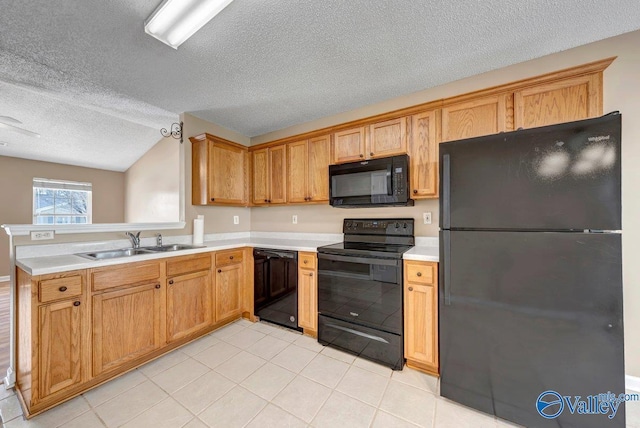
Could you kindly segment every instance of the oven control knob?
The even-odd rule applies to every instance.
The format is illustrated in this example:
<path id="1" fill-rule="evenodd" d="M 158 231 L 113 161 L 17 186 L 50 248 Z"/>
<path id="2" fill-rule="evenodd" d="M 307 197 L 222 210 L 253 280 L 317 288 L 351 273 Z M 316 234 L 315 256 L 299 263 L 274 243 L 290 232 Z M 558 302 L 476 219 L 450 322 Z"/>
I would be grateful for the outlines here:
<path id="1" fill-rule="evenodd" d="M 407 223 L 404 223 L 403 225 L 403 229 L 404 227 L 406 230 L 407 226 Z"/>
<path id="2" fill-rule="evenodd" d="M 395 224 L 395 228 L 399 228 L 400 226 L 400 224 L 396 222 Z"/>
<path id="3" fill-rule="evenodd" d="M 347 228 L 351 227 L 351 223 L 349 222 L 347 222 L 346 225 Z"/>

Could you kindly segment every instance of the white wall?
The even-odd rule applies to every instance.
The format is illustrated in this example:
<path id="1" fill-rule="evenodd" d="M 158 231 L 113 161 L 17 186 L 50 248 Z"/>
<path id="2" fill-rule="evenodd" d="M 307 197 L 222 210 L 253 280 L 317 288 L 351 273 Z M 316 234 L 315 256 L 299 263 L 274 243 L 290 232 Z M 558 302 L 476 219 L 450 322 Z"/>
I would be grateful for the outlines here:
<path id="1" fill-rule="evenodd" d="M 125 223 L 176 222 L 180 220 L 180 212 L 179 208 L 180 198 L 180 145 L 179 140 L 172 138 L 163 138 L 148 151 L 125 172 Z"/>

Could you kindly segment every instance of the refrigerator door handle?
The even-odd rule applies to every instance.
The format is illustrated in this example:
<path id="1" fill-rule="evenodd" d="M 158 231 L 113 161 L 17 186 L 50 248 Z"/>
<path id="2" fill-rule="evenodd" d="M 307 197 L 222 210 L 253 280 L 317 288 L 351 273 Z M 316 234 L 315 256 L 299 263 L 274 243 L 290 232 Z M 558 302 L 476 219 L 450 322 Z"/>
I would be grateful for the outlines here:
<path id="1" fill-rule="evenodd" d="M 443 280 L 444 300 L 444 304 L 448 306 L 451 305 L 451 267 L 450 248 L 451 232 L 448 230 L 443 230 L 443 245 L 444 249 L 443 254 L 444 258 L 443 263 L 444 270 L 443 275 L 444 275 Z"/>
<path id="2" fill-rule="evenodd" d="M 443 229 L 449 229 L 450 227 L 450 169 L 450 154 L 444 154 L 442 158 L 442 170 L 443 174 L 442 179 L 442 221 Z"/>

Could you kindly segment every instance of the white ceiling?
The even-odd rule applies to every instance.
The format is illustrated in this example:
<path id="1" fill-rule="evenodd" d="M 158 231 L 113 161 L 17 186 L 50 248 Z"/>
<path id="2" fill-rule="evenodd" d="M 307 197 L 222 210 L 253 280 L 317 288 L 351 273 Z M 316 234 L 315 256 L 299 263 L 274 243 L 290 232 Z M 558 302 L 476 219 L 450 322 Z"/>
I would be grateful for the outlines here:
<path id="1" fill-rule="evenodd" d="M 420 1 L 310 0 L 304 1 L 236 0 L 176 51 L 144 33 L 143 22 L 162 0 L 39 0 L 0 0 L 0 116 L 11 116 L 23 122 L 22 126 L 43 135 L 37 140 L 0 128 L 0 140 L 10 144 L 0 148 L 0 154 L 123 171 L 160 139 L 160 128 L 169 126 L 185 111 L 250 137 L 395 97 L 616 35 L 640 29 L 640 9 L 636 0 L 570 0 L 559 2 L 550 0 Z"/>

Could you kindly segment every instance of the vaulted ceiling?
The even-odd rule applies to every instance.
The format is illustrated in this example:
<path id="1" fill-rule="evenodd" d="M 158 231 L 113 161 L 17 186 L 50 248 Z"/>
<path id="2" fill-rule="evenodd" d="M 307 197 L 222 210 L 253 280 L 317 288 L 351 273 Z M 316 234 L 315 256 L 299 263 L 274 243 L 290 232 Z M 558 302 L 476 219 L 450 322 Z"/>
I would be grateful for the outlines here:
<path id="1" fill-rule="evenodd" d="M 175 51 L 144 33 L 143 22 L 162 0 L 48 0 L 0 0 L 0 116 L 10 116 L 22 122 L 19 126 L 41 134 L 37 139 L 0 127 L 0 154 L 122 171 L 126 169 L 159 140 L 161 128 L 170 126 L 185 111 L 247 136 L 254 136 L 413 92 L 616 35 L 640 29 L 640 8 L 635 0 L 569 0 L 561 2 L 548 0 L 422 1 L 321 0 L 317 1 L 236 0 Z"/>

